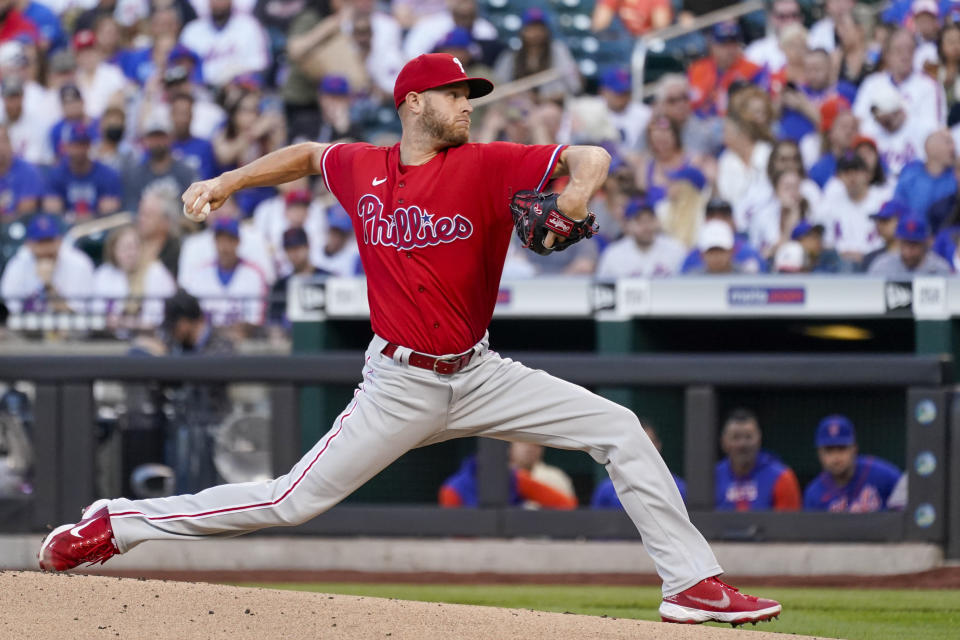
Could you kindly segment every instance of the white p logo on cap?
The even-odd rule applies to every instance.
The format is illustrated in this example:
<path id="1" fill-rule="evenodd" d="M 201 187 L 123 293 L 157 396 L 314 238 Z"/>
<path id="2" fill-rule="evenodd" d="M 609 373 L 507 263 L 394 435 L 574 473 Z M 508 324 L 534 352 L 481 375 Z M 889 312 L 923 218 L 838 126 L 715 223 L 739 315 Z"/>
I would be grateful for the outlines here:
<path id="1" fill-rule="evenodd" d="M 461 62 L 457 57 L 453 57 L 452 59 L 454 63 L 456 63 L 458 67 L 459 67 L 461 72 L 465 74 L 465 71 L 463 66 Z"/>

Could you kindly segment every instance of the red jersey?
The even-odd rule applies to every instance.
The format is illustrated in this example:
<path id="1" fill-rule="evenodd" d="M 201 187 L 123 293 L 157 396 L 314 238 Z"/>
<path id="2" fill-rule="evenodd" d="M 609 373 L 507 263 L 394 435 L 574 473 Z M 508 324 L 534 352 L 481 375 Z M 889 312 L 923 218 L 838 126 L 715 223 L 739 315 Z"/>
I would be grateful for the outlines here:
<path id="1" fill-rule="evenodd" d="M 445 149 L 421 166 L 401 166 L 399 144 L 389 148 L 360 143 L 330 145 L 321 158 L 321 169 L 326 186 L 351 216 L 366 277 L 372 329 L 380 337 L 422 353 L 441 355 L 465 352 L 482 338 L 492 318 L 513 224 L 508 202 L 517 191 L 543 188 L 554 170 L 564 145 L 523 145 L 501 142 L 486 144 L 466 144 Z"/>

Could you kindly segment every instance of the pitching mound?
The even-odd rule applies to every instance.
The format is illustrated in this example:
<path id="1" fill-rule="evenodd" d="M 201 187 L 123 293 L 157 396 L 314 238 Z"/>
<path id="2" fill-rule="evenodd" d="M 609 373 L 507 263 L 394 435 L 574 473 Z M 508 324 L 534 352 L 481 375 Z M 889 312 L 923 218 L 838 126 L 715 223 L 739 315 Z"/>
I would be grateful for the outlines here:
<path id="1" fill-rule="evenodd" d="M 553 640 L 558 638 L 651 639 L 726 639 L 745 635 L 752 640 L 784 638 L 778 634 L 704 627 L 671 625 L 642 621 L 472 606 L 415 602 L 362 597 L 232 587 L 219 585 L 77 575 L 58 575 L 35 572 L 0 572 L 0 637 L 22 640 L 48 640 L 52 638 L 121 638 L 161 640 L 209 639 L 251 640 L 339 638 L 356 639 L 381 638 L 423 640 L 513 638 Z"/>

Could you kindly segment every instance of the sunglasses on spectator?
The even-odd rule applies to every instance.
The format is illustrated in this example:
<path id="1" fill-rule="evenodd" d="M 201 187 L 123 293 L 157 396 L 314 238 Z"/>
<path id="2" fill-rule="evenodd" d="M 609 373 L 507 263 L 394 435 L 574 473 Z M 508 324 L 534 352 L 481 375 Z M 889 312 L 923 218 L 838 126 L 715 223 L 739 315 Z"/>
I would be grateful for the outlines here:
<path id="1" fill-rule="evenodd" d="M 685 94 L 679 94 L 677 95 L 668 96 L 665 98 L 665 102 L 672 104 L 680 102 L 689 101 L 689 96 Z"/>
<path id="2" fill-rule="evenodd" d="M 799 19 L 803 18 L 801 12 L 797 11 L 791 12 L 776 12 L 773 14 L 775 18 L 779 20 Z"/>

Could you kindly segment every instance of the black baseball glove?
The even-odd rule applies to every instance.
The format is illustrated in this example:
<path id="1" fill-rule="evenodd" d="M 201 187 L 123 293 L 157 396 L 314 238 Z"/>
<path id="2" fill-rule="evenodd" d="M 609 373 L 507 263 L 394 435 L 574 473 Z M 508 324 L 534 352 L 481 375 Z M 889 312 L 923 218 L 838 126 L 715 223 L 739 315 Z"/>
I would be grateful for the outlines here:
<path id="1" fill-rule="evenodd" d="M 557 206 L 558 194 L 545 194 L 533 191 L 520 191 L 515 194 L 510 204 L 516 232 L 524 246 L 541 255 L 546 255 L 554 251 L 561 251 L 584 238 L 591 238 L 600 229 L 595 222 L 595 215 L 591 213 L 583 220 L 577 221 L 564 214 Z M 553 246 L 549 248 L 543 245 L 549 231 L 556 233 Z"/>

